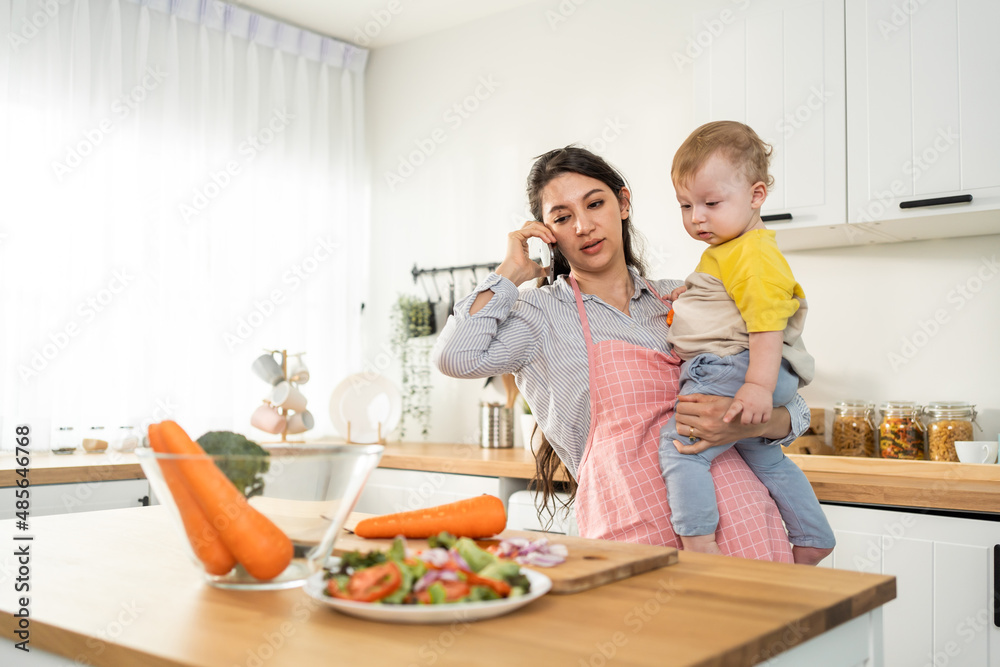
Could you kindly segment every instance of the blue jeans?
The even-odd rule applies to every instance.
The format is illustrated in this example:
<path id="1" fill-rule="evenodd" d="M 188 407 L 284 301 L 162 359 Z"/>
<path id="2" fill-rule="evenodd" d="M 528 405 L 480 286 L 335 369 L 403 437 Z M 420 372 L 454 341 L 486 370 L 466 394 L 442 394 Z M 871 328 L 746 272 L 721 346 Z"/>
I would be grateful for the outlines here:
<path id="1" fill-rule="evenodd" d="M 830 548 L 835 545 L 834 535 L 811 486 L 801 469 L 783 454 L 782 449 L 763 438 L 749 438 L 728 445 L 712 447 L 698 454 L 681 454 L 674 446 L 673 439 L 686 444 L 690 439 L 678 436 L 676 420 L 673 415 L 661 430 L 659 448 L 660 465 L 666 485 L 674 530 L 682 536 L 715 534 L 719 519 L 714 486 L 709 468 L 712 461 L 723 452 L 734 446 L 774 499 L 788 531 L 790 542 L 796 546 Z M 682 364 L 680 394 L 700 394 L 733 396 L 744 382 L 749 362 L 749 351 L 725 357 L 708 354 L 700 355 Z M 798 387 L 798 378 L 783 359 L 772 401 L 775 408 L 785 406 L 793 399 Z"/>

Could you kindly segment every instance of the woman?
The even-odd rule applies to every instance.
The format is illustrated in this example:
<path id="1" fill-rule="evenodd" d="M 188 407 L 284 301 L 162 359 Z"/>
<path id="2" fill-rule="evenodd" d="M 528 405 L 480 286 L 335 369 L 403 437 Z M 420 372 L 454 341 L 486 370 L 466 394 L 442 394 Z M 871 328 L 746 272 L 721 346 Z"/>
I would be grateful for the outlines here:
<path id="1" fill-rule="evenodd" d="M 677 402 L 679 361 L 670 354 L 666 341 L 669 294 L 683 284 L 674 280 L 646 281 L 630 218 L 630 193 L 622 176 L 601 158 L 582 148 L 569 147 L 548 152 L 536 160 L 528 177 L 528 200 L 535 219 L 509 235 L 504 262 L 457 306 L 434 350 L 434 362 L 445 375 L 470 378 L 512 373 L 548 441 L 577 483 L 575 502 L 580 534 L 591 538 L 681 546 L 672 528 L 657 453 L 659 431 L 676 406 L 680 433 L 698 441 L 681 449 L 692 452 L 751 436 L 792 439 L 808 426 L 808 409 L 798 396 L 791 411 L 777 408 L 768 424 L 746 425 L 721 422 L 731 398 L 693 395 Z M 714 460 L 712 469 L 721 515 L 717 540 L 724 554 L 791 562 L 791 550 L 774 502 L 737 453 L 730 451 Z M 554 246 L 553 261 L 558 278 L 553 285 L 519 292 L 516 286 L 545 274 L 545 269 L 528 259 L 528 240 L 533 237 Z"/>

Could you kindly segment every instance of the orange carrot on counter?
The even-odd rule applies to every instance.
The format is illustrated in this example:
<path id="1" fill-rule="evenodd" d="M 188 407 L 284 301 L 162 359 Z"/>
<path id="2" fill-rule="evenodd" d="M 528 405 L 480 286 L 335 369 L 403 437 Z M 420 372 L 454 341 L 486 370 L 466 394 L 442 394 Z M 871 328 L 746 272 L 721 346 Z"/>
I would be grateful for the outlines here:
<path id="1" fill-rule="evenodd" d="M 481 538 L 496 535 L 506 528 L 506 515 L 502 501 L 494 496 L 484 494 L 480 496 L 428 508 L 368 518 L 358 523 L 354 530 L 355 534 L 364 538 L 391 538 L 401 535 L 408 538 L 424 538 L 445 531 L 457 537 Z"/>
<path id="2" fill-rule="evenodd" d="M 268 580 L 278 576 L 292 561 L 294 549 L 292 542 L 272 521 L 248 504 L 244 496 L 206 454 L 199 444 L 194 441 L 174 421 L 165 421 L 160 424 L 163 440 L 169 453 L 206 456 L 204 460 L 189 459 L 176 462 L 195 500 L 219 534 L 223 543 L 242 566 L 257 579 Z"/>
<path id="3" fill-rule="evenodd" d="M 211 524 L 189 490 L 175 461 L 161 459 L 159 463 L 161 471 L 181 518 L 187 537 L 196 556 L 203 564 L 207 572 L 214 575 L 225 575 L 236 565 L 236 559 L 221 540 L 219 533 Z M 151 424 L 148 431 L 151 448 L 158 453 L 167 453 L 159 424 Z"/>

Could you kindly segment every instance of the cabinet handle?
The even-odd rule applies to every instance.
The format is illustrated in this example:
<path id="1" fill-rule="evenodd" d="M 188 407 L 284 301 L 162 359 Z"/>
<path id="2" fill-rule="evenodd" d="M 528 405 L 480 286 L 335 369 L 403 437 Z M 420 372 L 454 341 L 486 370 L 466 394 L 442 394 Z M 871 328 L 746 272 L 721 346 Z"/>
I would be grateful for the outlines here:
<path id="1" fill-rule="evenodd" d="M 138 503 L 139 501 L 140 506 L 146 507 L 149 506 L 150 500 L 148 495 L 138 498 Z"/>
<path id="2" fill-rule="evenodd" d="M 959 195 L 927 199 L 915 200 L 900 202 L 899 207 L 903 209 L 934 206 L 961 203 L 968 203 L 973 201 L 973 197 L 970 193 L 963 195 Z"/>
<path id="3" fill-rule="evenodd" d="M 762 215 L 761 218 L 762 222 L 771 222 L 792 220 L 792 214 L 788 213 L 780 213 L 782 214 Z"/>
<path id="4" fill-rule="evenodd" d="M 1000 627 L 1000 544 L 994 546 L 993 576 L 994 580 L 993 605 L 993 619 L 995 627 Z"/>

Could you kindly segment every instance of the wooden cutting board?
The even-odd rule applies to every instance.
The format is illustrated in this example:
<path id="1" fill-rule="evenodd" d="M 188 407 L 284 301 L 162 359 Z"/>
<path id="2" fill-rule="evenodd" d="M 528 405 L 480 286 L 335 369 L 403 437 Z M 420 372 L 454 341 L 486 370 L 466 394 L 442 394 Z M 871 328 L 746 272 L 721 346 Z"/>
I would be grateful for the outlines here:
<path id="1" fill-rule="evenodd" d="M 678 559 L 678 553 L 676 548 L 596 540 L 528 531 L 506 530 L 499 536 L 504 538 L 517 537 L 534 540 L 544 537 L 554 544 L 565 544 L 568 550 L 567 560 L 559 565 L 547 568 L 531 568 L 547 576 L 553 581 L 552 594 L 569 594 L 576 593 L 676 563 Z M 361 538 L 345 529 L 335 543 L 334 554 L 338 554 L 355 550 L 363 552 L 389 549 L 393 540 Z M 419 550 L 427 547 L 426 540 L 410 539 L 407 546 Z M 482 547 L 500 541 L 494 538 L 486 540 L 476 540 Z M 355 520 L 347 525 L 357 525 Z"/>

